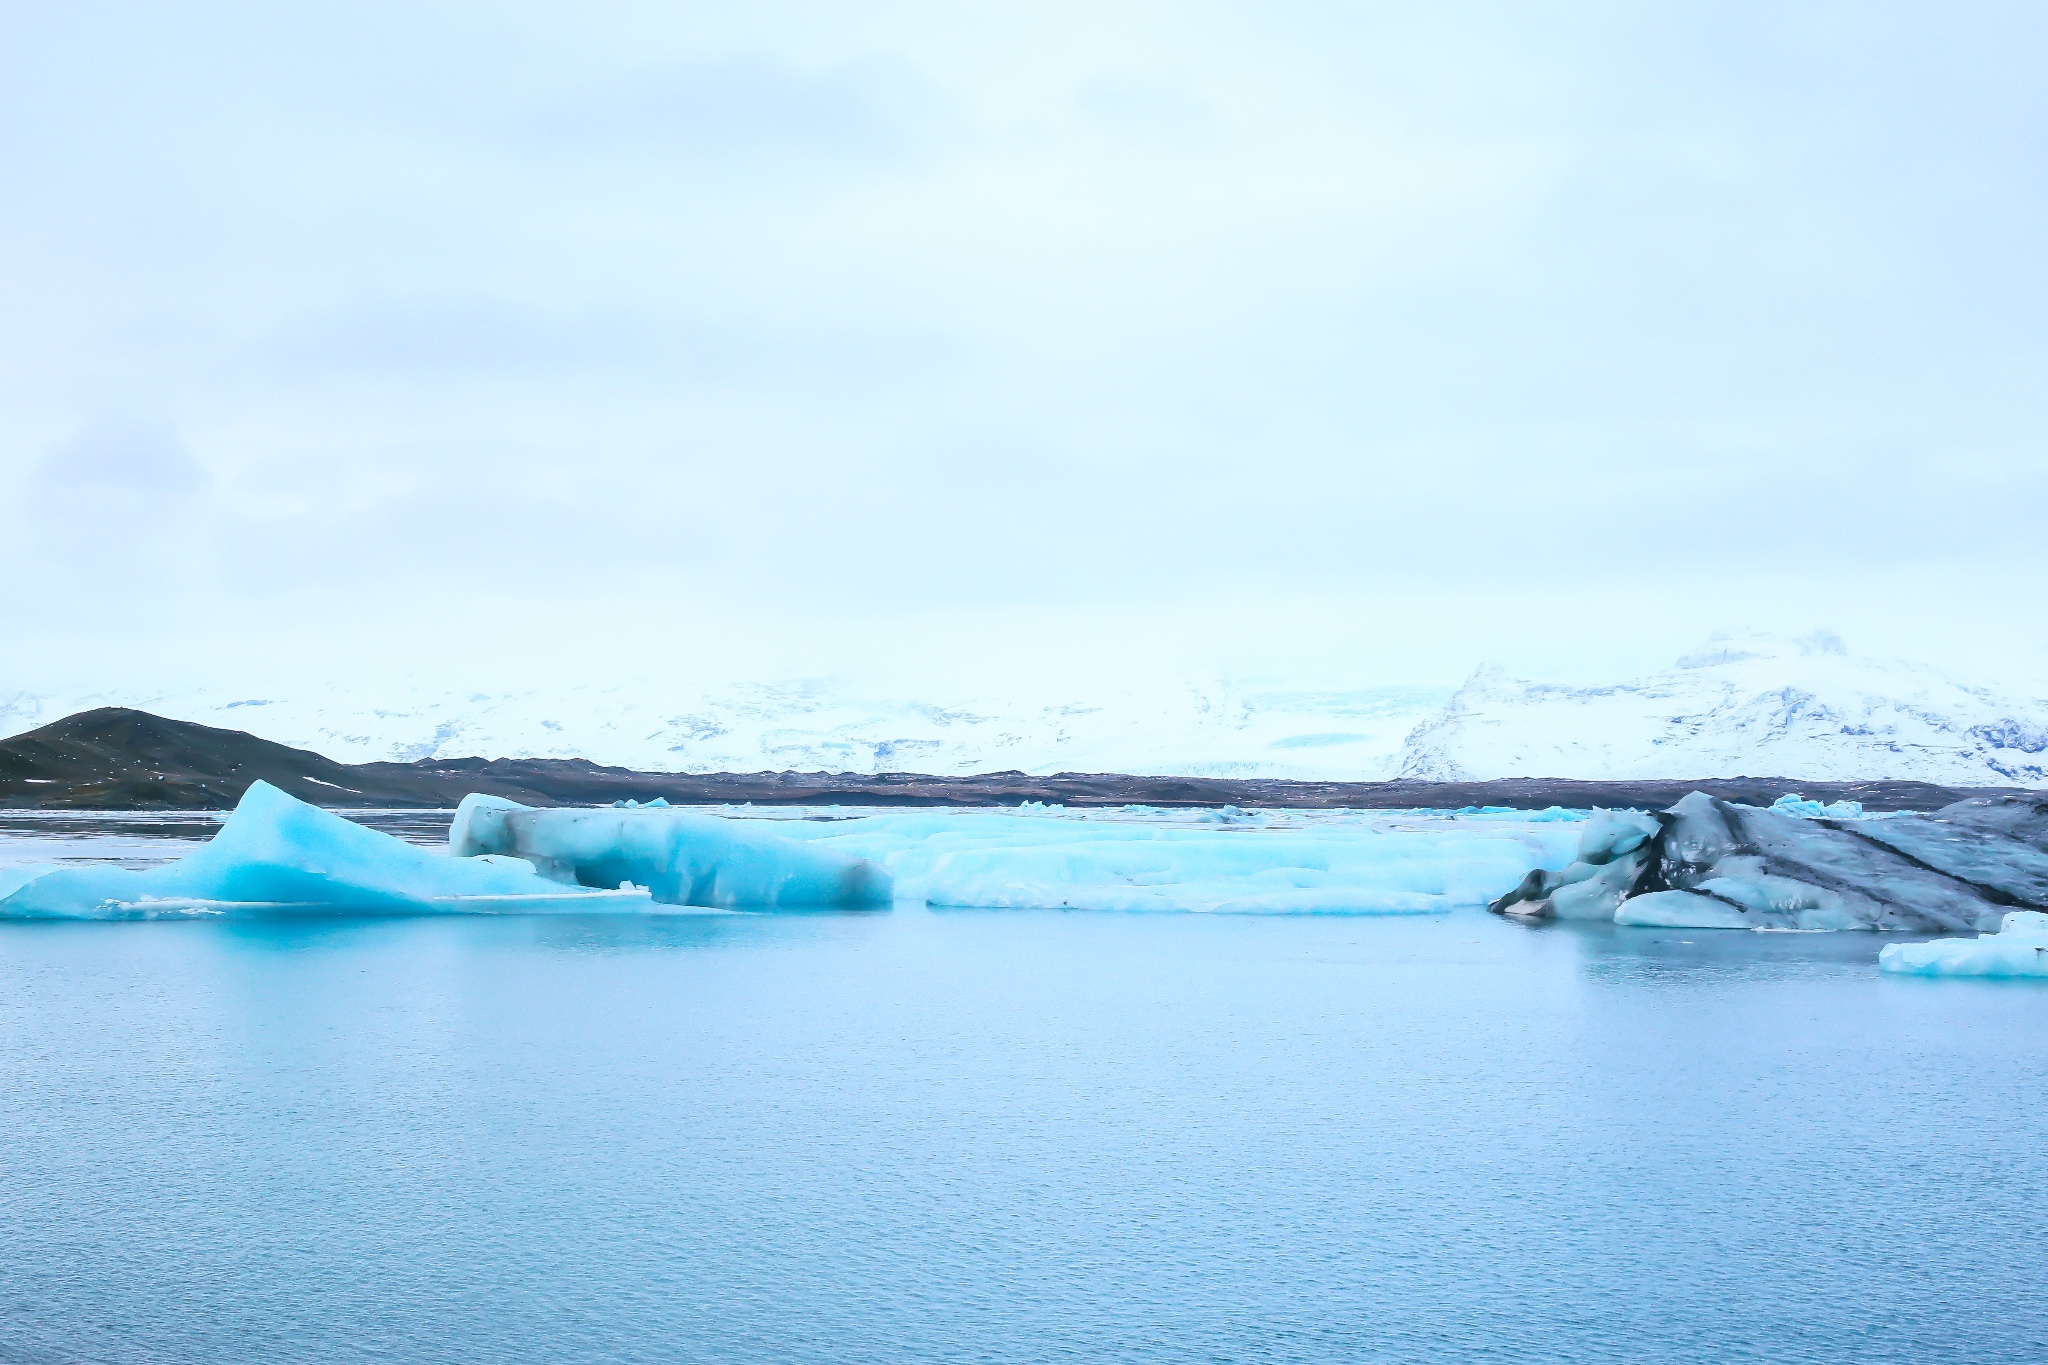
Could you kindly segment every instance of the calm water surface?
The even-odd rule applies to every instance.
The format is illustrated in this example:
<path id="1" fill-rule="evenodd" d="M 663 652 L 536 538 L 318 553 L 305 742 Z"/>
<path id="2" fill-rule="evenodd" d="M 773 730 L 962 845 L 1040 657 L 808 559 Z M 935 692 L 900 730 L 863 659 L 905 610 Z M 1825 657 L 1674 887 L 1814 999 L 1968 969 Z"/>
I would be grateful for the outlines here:
<path id="1" fill-rule="evenodd" d="M 1874 937 L 1515 926 L 1475 911 L 1415 920 L 898 911 L 876 915 L 0 924 L 0 1361 L 2014 1361 L 2048 1360 L 2048 990 L 2035 984 L 1881 980 Z"/>

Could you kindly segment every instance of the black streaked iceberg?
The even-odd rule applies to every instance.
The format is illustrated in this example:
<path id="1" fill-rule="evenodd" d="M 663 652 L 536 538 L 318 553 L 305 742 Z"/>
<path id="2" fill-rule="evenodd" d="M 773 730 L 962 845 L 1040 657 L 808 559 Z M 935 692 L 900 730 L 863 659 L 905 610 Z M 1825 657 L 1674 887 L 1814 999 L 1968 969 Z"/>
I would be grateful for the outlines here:
<path id="1" fill-rule="evenodd" d="M 1594 810 L 1582 832 L 1576 858 L 1561 870 L 1533 869 L 1515 889 L 1491 904 L 1493 910 L 1525 918 L 1612 920 L 1619 905 L 1652 874 L 1656 842 L 1663 828 L 1657 817 L 1637 811 Z"/>
<path id="2" fill-rule="evenodd" d="M 1975 798 L 1930 814 L 1861 819 L 1815 817 L 1811 811 L 1749 808 L 1696 792 L 1655 816 L 1601 812 L 1586 826 L 1578 860 L 1561 872 L 1536 872 L 1491 907 L 1498 912 L 1529 918 L 1608 918 L 1625 925 L 1683 928 L 1854 929 L 1918 932 L 1991 931 L 2010 910 L 2048 910 L 2048 795 Z"/>

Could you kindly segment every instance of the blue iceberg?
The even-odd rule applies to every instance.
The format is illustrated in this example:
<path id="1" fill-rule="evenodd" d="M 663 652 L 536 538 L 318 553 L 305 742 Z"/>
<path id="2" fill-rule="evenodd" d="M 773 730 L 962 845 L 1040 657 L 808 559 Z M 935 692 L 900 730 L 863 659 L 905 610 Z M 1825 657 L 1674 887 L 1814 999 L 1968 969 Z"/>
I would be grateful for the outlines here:
<path id="1" fill-rule="evenodd" d="M 461 802 L 450 832 L 450 852 L 457 857 L 505 855 L 525 860 L 544 877 L 566 886 L 604 887 L 635 884 L 665 904 L 732 909 L 888 907 L 895 897 L 891 875 L 869 859 L 789 838 L 763 827 L 765 823 L 683 811 L 652 804 L 600 809 L 538 809 L 493 796 L 470 794 Z"/>
<path id="2" fill-rule="evenodd" d="M 172 864 L 140 871 L 116 867 L 38 865 L 0 869 L 0 918 L 117 919 L 190 918 L 252 913 L 443 914 L 571 913 L 641 911 L 652 907 L 646 890 L 627 889 L 598 892 L 566 887 L 538 875 L 531 863 L 504 857 L 449 858 L 297 800 L 262 780 L 249 788 L 220 832 L 205 845 Z"/>
<path id="3" fill-rule="evenodd" d="M 950 908 L 1385 914 L 1435 913 L 1485 902 L 1538 865 L 1562 863 L 1576 836 L 1571 825 L 1543 815 L 1475 821 L 1416 812 L 1335 818 L 1283 812 L 1188 811 L 1164 826 L 1144 811 L 1083 816 L 1032 803 L 1006 811 L 912 811 L 826 819 L 745 819 L 645 806 L 602 809 L 532 809 L 497 797 L 466 797 L 450 835 L 452 852 L 512 854 L 528 860 L 545 876 L 595 886 L 626 880 L 649 887 L 658 901 L 729 908 L 884 905 L 896 898 Z"/>
<path id="4" fill-rule="evenodd" d="M 1573 842 L 1572 827 L 1526 813 L 1519 824 L 1489 817 L 1484 825 L 1440 813 L 1386 812 L 1360 816 L 1307 816 L 1298 812 L 1259 812 L 1218 826 L 1194 812 L 1177 817 L 1201 825 L 1160 825 L 1129 809 L 1087 817 L 1028 807 L 1023 812 L 929 811 L 880 814 L 841 820 L 791 822 L 790 837 L 880 862 L 895 876 L 902 897 L 949 908 L 1215 912 L 1269 914 L 1418 914 L 1482 904 L 1522 879 L 1532 866 L 1562 864 Z"/>

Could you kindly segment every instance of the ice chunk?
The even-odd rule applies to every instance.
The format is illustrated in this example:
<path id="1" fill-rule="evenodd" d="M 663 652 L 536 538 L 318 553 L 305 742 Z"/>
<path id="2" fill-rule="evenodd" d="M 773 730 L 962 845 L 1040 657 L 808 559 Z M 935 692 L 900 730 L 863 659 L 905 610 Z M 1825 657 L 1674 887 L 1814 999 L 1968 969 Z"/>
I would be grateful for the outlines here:
<path id="1" fill-rule="evenodd" d="M 1724 861 L 1716 867 L 1717 876 L 1699 882 L 1695 890 L 1736 907 L 1741 913 L 1757 917 L 1744 927 L 1794 927 L 1813 930 L 1830 929 L 1839 930 L 1865 927 L 1839 893 L 1824 887 L 1762 871 L 1762 860 L 1737 858 Z M 1789 926 L 1773 916 L 1791 920 Z"/>
<path id="2" fill-rule="evenodd" d="M 1579 858 L 1584 862 L 1602 865 L 1637 849 L 1660 832 L 1661 826 L 1655 817 L 1639 811 L 1595 809 L 1581 835 Z"/>
<path id="3" fill-rule="evenodd" d="M 1808 818 L 1857 819 L 1863 817 L 1862 803 L 1844 800 L 1828 803 L 1803 799 L 1798 793 L 1786 793 L 1773 802 L 1769 809 L 1780 814 Z"/>
<path id="4" fill-rule="evenodd" d="M 2048 978 L 2048 913 L 2037 911 L 2012 911 L 2003 916 L 1999 932 L 1970 939 L 1936 939 L 1920 943 L 1887 945 L 1880 953 L 1879 970 L 1896 974 L 1950 977 Z"/>
<path id="5" fill-rule="evenodd" d="M 1632 897 L 1623 902 L 1614 917 L 1618 924 L 1649 927 L 1746 929 L 1756 927 L 1756 923 L 1737 906 L 1709 895 L 1686 891 L 1665 890 Z"/>
<path id="6" fill-rule="evenodd" d="M 869 860 L 783 836 L 766 823 L 655 807 L 587 809 L 534 809 L 497 797 L 472 794 L 462 800 L 450 832 L 451 854 L 509 854 L 529 860 L 543 875 L 565 884 L 604 887 L 630 882 L 647 888 L 658 902 L 719 908 L 868 907 L 889 905 L 894 897 L 890 874 Z"/>
<path id="7" fill-rule="evenodd" d="M 193 917 L 244 912 L 437 913 L 547 913 L 645 910 L 651 902 L 645 892 L 595 892 L 567 889 L 538 875 L 531 864 L 514 859 L 446 858 L 295 799 L 259 780 L 249 788 L 224 826 L 211 841 L 176 862 L 144 871 L 102 866 L 19 867 L 0 873 L 0 917 L 112 919 Z"/>
<path id="8" fill-rule="evenodd" d="M 1592 875 L 1567 881 L 1552 892 L 1548 900 L 1552 915 L 1558 919 L 1611 920 L 1639 878 L 1648 858 L 1648 851 L 1638 846 L 1601 868 L 1585 863 L 1574 864 L 1567 872 L 1586 866 Z"/>
<path id="9" fill-rule="evenodd" d="M 1595 809 L 1581 832 L 1575 861 L 1559 872 L 1532 870 L 1521 884 L 1490 905 L 1493 910 L 1525 918 L 1611 919 L 1624 899 L 1637 887 L 1651 858 L 1651 842 L 1663 828 L 1657 817 L 1639 812 Z"/>

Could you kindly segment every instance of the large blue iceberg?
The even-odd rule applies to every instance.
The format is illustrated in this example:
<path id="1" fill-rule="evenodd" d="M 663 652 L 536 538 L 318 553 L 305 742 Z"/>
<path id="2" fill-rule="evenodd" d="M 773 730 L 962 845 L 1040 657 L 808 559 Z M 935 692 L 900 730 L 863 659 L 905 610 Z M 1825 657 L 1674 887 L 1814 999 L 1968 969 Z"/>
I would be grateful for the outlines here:
<path id="1" fill-rule="evenodd" d="M 630 883 L 646 888 L 659 903 L 733 909 L 881 907 L 892 904 L 894 893 L 890 873 L 866 858 L 788 838 L 762 823 L 650 806 L 600 809 L 538 809 L 493 796 L 470 794 L 461 802 L 450 832 L 450 852 L 457 857 L 507 855 L 524 860 L 552 881 L 569 886 L 606 887 Z"/>
<path id="2" fill-rule="evenodd" d="M 127 919 L 188 918 L 248 913 L 487 914 L 643 911 L 652 905 L 645 889 L 585 890 L 542 878 L 528 862 L 504 857 L 448 858 L 295 799 L 268 783 L 256 781 L 214 839 L 173 864 L 142 870 L 105 866 L 35 865 L 0 869 L 0 918 Z"/>

